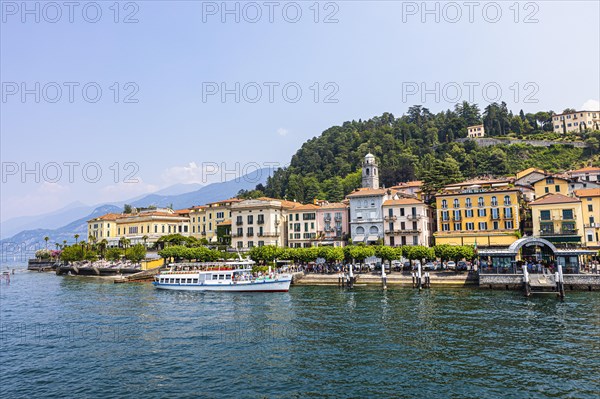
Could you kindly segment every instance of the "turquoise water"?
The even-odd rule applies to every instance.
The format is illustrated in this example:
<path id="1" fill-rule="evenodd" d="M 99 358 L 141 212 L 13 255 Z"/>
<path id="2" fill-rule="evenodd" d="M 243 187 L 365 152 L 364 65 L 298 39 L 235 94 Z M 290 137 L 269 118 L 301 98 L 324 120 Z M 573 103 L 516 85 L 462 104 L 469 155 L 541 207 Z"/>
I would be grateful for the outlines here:
<path id="1" fill-rule="evenodd" d="M 167 292 L 155 290 L 151 285 L 131 285 L 104 283 L 90 278 L 58 277 L 52 274 L 18 272 L 9 285 L 1 282 L 0 393 L 1 398 L 112 398 L 204 397 L 209 398 L 433 398 L 597 398 L 600 391 L 600 293 L 569 293 L 565 302 L 559 302 L 553 296 L 525 299 L 518 292 L 438 289 L 418 293 L 410 289 L 357 288 L 347 292 L 334 287 L 292 287 L 288 294 L 232 294 Z"/>

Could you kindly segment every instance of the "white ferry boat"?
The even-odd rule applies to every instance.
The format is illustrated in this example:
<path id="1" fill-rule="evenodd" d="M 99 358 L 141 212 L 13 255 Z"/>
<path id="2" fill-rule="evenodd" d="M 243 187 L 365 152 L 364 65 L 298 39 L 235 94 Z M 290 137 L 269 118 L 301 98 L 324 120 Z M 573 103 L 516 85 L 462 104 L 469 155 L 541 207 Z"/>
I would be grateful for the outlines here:
<path id="1" fill-rule="evenodd" d="M 154 286 L 159 289 L 194 291 L 217 291 L 240 292 L 288 292 L 292 277 L 288 274 L 268 273 L 264 275 L 255 275 L 252 271 L 253 260 L 234 261 L 209 263 L 179 263 L 170 265 L 170 269 L 155 276 Z"/>

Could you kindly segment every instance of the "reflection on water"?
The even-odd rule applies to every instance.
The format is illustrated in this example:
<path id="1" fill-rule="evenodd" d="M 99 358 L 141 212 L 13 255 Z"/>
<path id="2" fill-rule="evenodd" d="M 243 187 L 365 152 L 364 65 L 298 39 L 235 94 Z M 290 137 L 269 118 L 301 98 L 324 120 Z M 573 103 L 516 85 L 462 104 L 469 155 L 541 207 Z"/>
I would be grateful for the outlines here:
<path id="1" fill-rule="evenodd" d="M 596 398 L 600 387 L 600 293 L 569 293 L 564 303 L 548 296 L 526 299 L 516 292 L 442 289 L 424 290 L 358 287 L 350 291 L 332 287 L 292 287 L 289 293 L 276 294 L 252 293 L 199 293 L 160 291 L 147 284 L 113 284 L 89 278 L 62 277 L 41 273 L 17 273 L 9 285 L 0 285 L 1 325 L 0 377 L 2 397 L 221 397 L 358 397 L 551 398 L 561 397 Z"/>

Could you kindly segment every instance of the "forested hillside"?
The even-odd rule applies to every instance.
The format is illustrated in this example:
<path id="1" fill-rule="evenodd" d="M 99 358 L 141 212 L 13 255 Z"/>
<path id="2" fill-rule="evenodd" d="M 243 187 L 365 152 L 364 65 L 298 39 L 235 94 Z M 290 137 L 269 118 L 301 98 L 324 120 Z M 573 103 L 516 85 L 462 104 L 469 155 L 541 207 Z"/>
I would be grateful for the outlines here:
<path id="1" fill-rule="evenodd" d="M 484 123 L 487 137 L 546 138 L 555 138 L 556 134 L 552 133 L 552 111 L 533 114 L 514 114 L 506 109 L 506 104 L 491 104 L 481 113 L 477 105 L 466 103 L 456 105 L 455 109 L 433 114 L 421 106 L 410 107 L 406 115 L 397 118 L 388 112 L 365 121 L 353 121 L 329 128 L 319 136 L 307 141 L 292 158 L 289 168 L 277 170 L 273 177 L 269 178 L 266 186 L 259 185 L 254 192 L 243 192 L 241 196 L 257 196 L 264 195 L 307 202 L 317 197 L 339 202 L 347 194 L 360 185 L 360 167 L 365 154 L 371 151 L 377 158 L 380 169 L 380 184 L 388 187 L 404 181 L 419 179 L 425 180 L 429 189 L 436 190 L 446 184 L 477 176 L 488 175 L 507 175 L 532 166 L 552 171 L 560 171 L 579 167 L 590 161 L 599 164 L 600 132 L 582 132 L 570 137 L 588 143 L 588 148 L 575 148 L 569 144 L 538 147 L 522 144 L 481 147 L 469 140 L 461 143 L 455 140 L 466 137 L 466 126 Z"/>

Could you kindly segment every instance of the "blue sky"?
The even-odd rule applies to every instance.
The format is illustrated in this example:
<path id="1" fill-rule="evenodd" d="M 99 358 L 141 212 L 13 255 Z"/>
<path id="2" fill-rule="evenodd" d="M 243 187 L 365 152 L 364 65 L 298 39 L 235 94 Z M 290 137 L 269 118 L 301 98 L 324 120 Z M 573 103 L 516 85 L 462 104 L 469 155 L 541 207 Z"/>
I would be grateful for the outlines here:
<path id="1" fill-rule="evenodd" d="M 479 2 L 471 9 L 463 2 L 427 2 L 427 14 L 422 2 L 364 1 L 322 2 L 273 2 L 273 22 L 269 21 L 269 6 L 264 2 L 227 2 L 232 14 L 223 13 L 223 2 L 179 1 L 150 1 L 120 2 L 117 17 L 113 1 L 77 2 L 70 22 L 69 9 L 60 2 L 58 9 L 43 2 L 27 2 L 30 10 L 39 10 L 38 15 L 24 13 L 21 2 L 2 2 L 0 73 L 2 83 L 1 134 L 2 181 L 0 219 L 43 213 L 77 200 L 89 204 L 121 200 L 182 182 L 208 183 L 226 178 L 217 168 L 227 169 L 229 179 L 234 172 L 250 171 L 257 165 L 286 164 L 301 144 L 329 127 L 351 119 L 368 118 L 387 111 L 401 116 L 412 104 L 423 104 L 435 113 L 470 98 L 483 108 L 500 90 L 510 109 L 530 111 L 597 107 L 600 96 L 600 9 L 597 1 L 554 1 L 520 2 Z M 222 85 L 233 91 L 221 98 Z M 134 173 L 134 182 L 125 182 L 128 172 Z M 239 102 L 235 102 L 236 81 L 239 85 Z M 94 103 L 97 87 L 103 91 Z M 273 87 L 273 98 L 269 102 L 269 87 Z M 258 99 L 256 87 L 261 87 L 262 96 Z M 22 99 L 23 88 L 31 91 Z M 127 16 L 136 23 L 124 23 Z M 423 88 L 430 92 L 422 98 Z"/>

